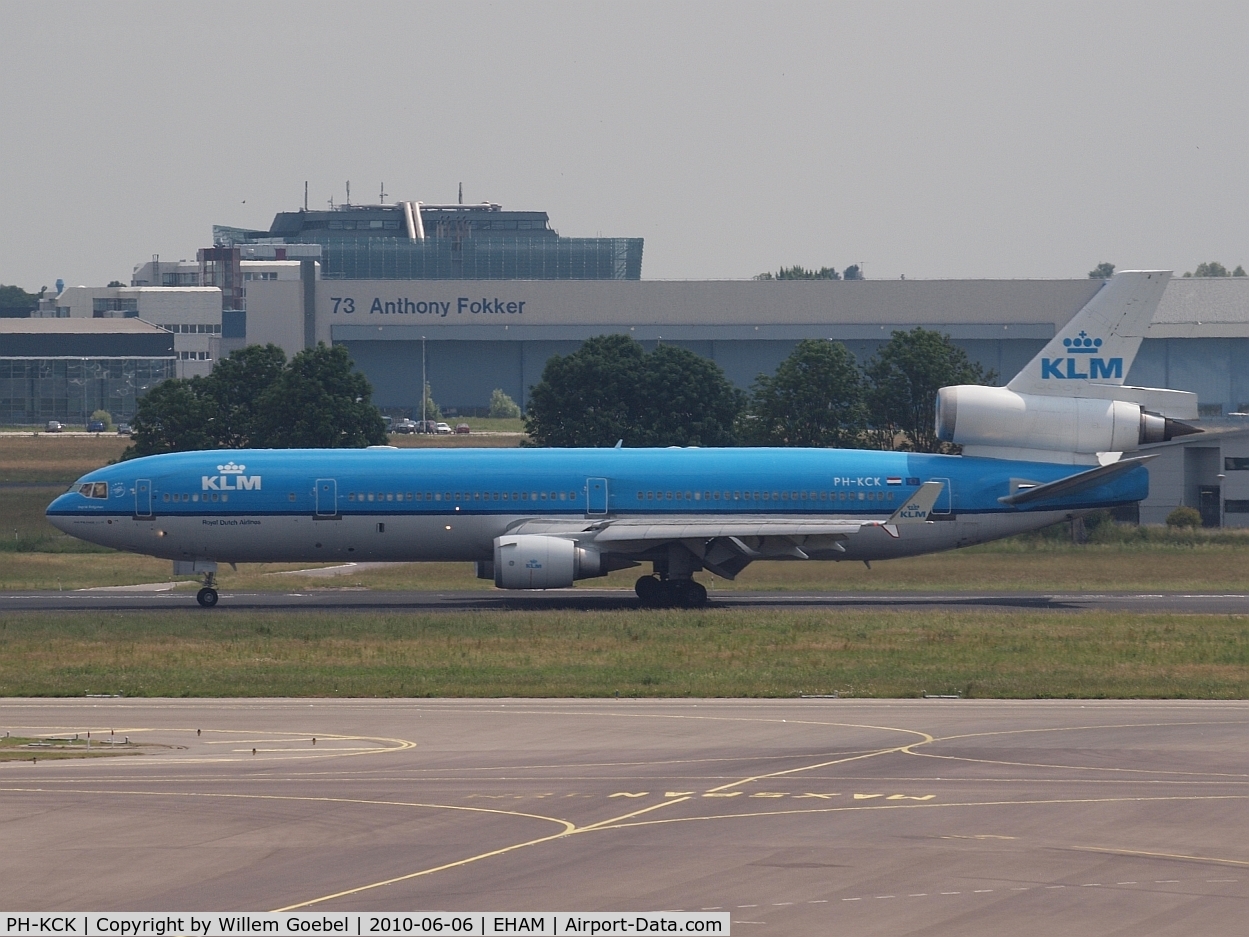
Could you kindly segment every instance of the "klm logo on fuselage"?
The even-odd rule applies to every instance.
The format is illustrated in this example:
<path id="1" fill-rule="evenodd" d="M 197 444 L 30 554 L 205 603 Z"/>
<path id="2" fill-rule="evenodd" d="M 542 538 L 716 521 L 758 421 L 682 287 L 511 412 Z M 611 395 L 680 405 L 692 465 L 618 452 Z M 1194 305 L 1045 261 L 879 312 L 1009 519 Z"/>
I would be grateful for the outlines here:
<path id="1" fill-rule="evenodd" d="M 243 474 L 247 466 L 230 462 L 216 467 L 220 475 L 202 475 L 202 491 L 226 491 L 261 490 L 262 475 L 247 476 Z"/>
<path id="2" fill-rule="evenodd" d="M 1062 341 L 1069 355 L 1064 358 L 1041 358 L 1041 379 L 1123 379 L 1123 357 L 1100 358 L 1103 340 L 1099 338 L 1090 338 L 1083 329 L 1076 338 L 1067 338 Z"/>

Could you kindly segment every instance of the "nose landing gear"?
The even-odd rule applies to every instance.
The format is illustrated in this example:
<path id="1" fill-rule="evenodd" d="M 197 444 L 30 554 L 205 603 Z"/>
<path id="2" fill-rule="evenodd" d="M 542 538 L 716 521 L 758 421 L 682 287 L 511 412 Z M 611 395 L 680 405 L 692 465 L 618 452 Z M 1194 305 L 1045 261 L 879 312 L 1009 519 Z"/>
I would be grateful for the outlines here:
<path id="1" fill-rule="evenodd" d="M 199 605 L 204 608 L 212 608 L 217 604 L 219 597 L 218 593 L 215 587 L 215 572 L 207 572 L 205 575 L 204 586 L 197 594 L 196 598 Z"/>
<path id="2" fill-rule="evenodd" d="M 643 607 L 652 608 L 701 608 L 707 604 L 707 591 L 702 585 L 692 579 L 660 579 L 654 576 L 642 576 L 636 581 L 635 590 Z"/>

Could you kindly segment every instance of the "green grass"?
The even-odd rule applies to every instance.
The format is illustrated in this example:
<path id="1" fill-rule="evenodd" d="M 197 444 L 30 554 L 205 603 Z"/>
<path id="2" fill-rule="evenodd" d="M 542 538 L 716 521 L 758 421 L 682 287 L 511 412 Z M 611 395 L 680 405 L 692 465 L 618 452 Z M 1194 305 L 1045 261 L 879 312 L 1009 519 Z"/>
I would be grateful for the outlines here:
<path id="1" fill-rule="evenodd" d="M 66 485 L 44 487 L 0 487 L 0 553 L 112 553 L 113 551 L 79 540 L 64 533 L 48 523 L 44 513 L 49 503 L 66 490 Z M 0 582 L 4 577 L 4 572 L 0 569 Z"/>
<path id="2" fill-rule="evenodd" d="M 120 693 L 128 696 L 521 697 L 782 697 L 831 693 L 859 697 L 914 697 L 928 692 L 984 698 L 1243 698 L 1249 694 L 1249 616 L 958 612 L 826 611 L 765 612 L 723 611 L 444 613 L 439 614 L 263 612 L 220 610 L 140 613 L 6 613 L 0 616 L 0 696 L 76 696 L 88 693 Z"/>
<path id="3" fill-rule="evenodd" d="M 129 438 L 112 436 L 66 436 L 55 434 L 0 437 L 0 483 L 32 483 L 67 486 L 82 475 L 117 459 L 130 442 Z"/>

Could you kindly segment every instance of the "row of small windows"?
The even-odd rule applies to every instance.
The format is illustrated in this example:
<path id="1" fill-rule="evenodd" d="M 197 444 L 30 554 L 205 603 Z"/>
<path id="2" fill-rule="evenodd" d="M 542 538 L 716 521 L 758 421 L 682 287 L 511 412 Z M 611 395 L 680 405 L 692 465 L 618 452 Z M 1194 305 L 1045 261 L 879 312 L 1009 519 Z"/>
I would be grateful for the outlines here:
<path id="1" fill-rule="evenodd" d="M 471 492 L 421 492 L 348 492 L 348 502 L 422 502 L 468 502 L 547 501 L 576 501 L 579 495 L 574 491 L 553 491 Z"/>
<path id="2" fill-rule="evenodd" d="M 197 352 L 191 351 L 183 351 L 174 354 L 181 360 L 212 360 L 210 352 L 202 351 Z"/>
<path id="3" fill-rule="evenodd" d="M 837 491 L 679 491 L 637 491 L 638 501 L 787 501 L 791 502 L 812 501 L 816 502 L 877 501 L 894 501 L 893 490 L 883 490 L 851 491 L 841 490 Z"/>
<path id="4" fill-rule="evenodd" d="M 201 496 L 199 493 L 164 493 L 161 499 L 165 502 L 198 502 L 202 500 L 206 502 L 228 502 L 229 498 L 228 493 L 207 492 Z M 292 494 L 289 500 L 295 500 Z"/>
<path id="5" fill-rule="evenodd" d="M 179 324 L 163 324 L 158 327 L 176 334 L 221 334 L 222 328 L 221 324 L 197 323 L 193 324 L 189 323 L 183 323 Z"/>

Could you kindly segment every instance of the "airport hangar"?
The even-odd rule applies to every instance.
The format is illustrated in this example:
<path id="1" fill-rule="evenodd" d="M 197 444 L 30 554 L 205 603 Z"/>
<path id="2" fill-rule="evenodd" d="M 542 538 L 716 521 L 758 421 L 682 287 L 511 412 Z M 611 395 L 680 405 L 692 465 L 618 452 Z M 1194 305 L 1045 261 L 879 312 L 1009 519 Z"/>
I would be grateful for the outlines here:
<path id="1" fill-rule="evenodd" d="M 250 284 L 245 341 L 278 344 L 290 354 L 317 341 L 345 345 L 374 386 L 374 399 L 383 409 L 408 410 L 421 403 L 422 340 L 432 392 L 441 405 L 463 411 L 487 407 L 492 389 L 501 388 L 523 406 L 550 355 L 572 353 L 588 337 L 612 333 L 628 334 L 650 348 L 661 342 L 683 347 L 716 361 L 735 384 L 747 388 L 760 372 L 771 373 L 802 338 L 840 340 L 864 363 L 893 332 L 920 326 L 945 333 L 1004 384 L 1100 289 L 1101 280 L 810 280 L 776 281 L 508 280 L 335 280 L 306 278 Z M 1249 410 L 1249 278 L 1172 279 L 1127 380 L 1131 384 L 1189 390 L 1198 394 L 1203 418 Z"/>
<path id="2" fill-rule="evenodd" d="M 683 347 L 716 361 L 735 384 L 747 388 L 760 372 L 770 373 L 805 338 L 838 340 L 865 363 L 893 331 L 922 327 L 942 331 L 1005 384 L 1102 286 L 1099 280 L 644 281 L 640 280 L 335 280 L 308 278 L 250 284 L 245 341 L 278 344 L 290 354 L 318 341 L 344 346 L 373 386 L 375 403 L 393 416 L 419 414 L 423 348 L 431 391 L 442 407 L 462 412 L 484 409 L 498 387 L 523 405 L 550 355 L 571 353 L 589 336 L 627 333 L 650 349 L 660 342 Z M 1153 469 L 1151 495 L 1140 507 L 1139 520 L 1158 524 L 1181 503 L 1201 510 L 1207 526 L 1249 526 L 1249 420 L 1238 415 L 1249 409 L 1249 278 L 1176 278 L 1171 281 L 1137 358 L 1126 377 L 1131 384 L 1182 389 L 1197 393 L 1205 434 L 1165 444 Z"/>

